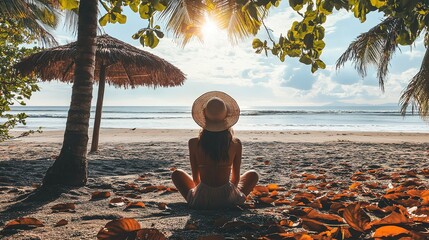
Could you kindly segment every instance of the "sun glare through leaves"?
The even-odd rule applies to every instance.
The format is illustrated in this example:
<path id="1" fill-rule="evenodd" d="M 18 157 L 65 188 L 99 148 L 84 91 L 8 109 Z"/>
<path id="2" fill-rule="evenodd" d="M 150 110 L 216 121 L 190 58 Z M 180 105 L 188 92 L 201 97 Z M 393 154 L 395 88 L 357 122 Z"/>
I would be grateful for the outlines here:
<path id="1" fill-rule="evenodd" d="M 203 38 L 204 42 L 212 42 L 218 40 L 222 35 L 221 36 L 222 32 L 221 30 L 216 24 L 216 23 L 210 16 L 206 15 L 205 16 L 205 21 L 202 27 L 201 26 L 201 31 Z"/>

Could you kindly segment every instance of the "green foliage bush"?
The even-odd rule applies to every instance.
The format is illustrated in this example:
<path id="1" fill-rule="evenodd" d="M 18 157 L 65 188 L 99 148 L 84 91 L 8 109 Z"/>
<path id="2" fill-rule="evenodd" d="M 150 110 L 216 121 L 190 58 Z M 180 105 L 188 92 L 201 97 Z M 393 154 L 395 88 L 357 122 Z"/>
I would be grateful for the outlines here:
<path id="1" fill-rule="evenodd" d="M 40 49 L 36 47 L 25 47 L 25 45 L 29 46 L 35 40 L 32 36 L 23 26 L 12 21 L 0 18 L 0 142 L 10 138 L 9 130 L 13 128 L 18 124 L 26 124 L 25 119 L 28 116 L 24 113 L 11 114 L 10 111 L 12 105 L 26 105 L 25 100 L 30 98 L 33 92 L 38 91 L 37 80 L 35 76 L 24 77 L 18 76 L 14 70 L 13 66 L 24 57 L 36 52 Z"/>

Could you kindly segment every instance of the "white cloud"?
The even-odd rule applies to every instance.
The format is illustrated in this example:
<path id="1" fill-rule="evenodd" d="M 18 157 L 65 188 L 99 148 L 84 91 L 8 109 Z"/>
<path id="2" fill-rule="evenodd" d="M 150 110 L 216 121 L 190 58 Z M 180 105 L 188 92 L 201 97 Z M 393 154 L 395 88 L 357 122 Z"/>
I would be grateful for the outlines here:
<path id="1" fill-rule="evenodd" d="M 334 33 L 337 28 L 336 25 L 341 21 L 345 21 L 343 20 L 349 19 L 353 16 L 351 12 L 348 12 L 344 10 L 340 10 L 342 11 L 336 11 L 332 14 L 327 16 L 327 19 L 325 25 L 324 23 L 325 31 L 326 35 Z"/>

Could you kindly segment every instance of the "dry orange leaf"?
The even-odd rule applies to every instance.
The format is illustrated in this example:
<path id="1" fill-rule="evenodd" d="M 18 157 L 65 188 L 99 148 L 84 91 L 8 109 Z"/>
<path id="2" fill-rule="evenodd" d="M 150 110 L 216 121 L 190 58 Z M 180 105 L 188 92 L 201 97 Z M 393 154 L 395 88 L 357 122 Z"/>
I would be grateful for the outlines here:
<path id="1" fill-rule="evenodd" d="M 165 192 L 178 192 L 178 189 L 174 187 L 167 187 L 165 190 Z"/>
<path id="2" fill-rule="evenodd" d="M 317 177 L 315 175 L 311 174 L 303 174 L 304 178 L 304 181 L 313 180 L 317 180 Z"/>
<path id="3" fill-rule="evenodd" d="M 415 214 L 420 215 L 422 214 L 427 215 L 429 216 L 429 207 L 422 207 L 418 208 L 415 212 Z"/>
<path id="4" fill-rule="evenodd" d="M 24 218 L 20 218 L 9 221 L 5 226 L 4 229 L 26 229 L 39 227 L 43 227 L 44 225 L 42 222 L 35 218 L 27 217 L 22 217 Z"/>
<path id="5" fill-rule="evenodd" d="M 264 203 L 269 204 L 273 203 L 275 200 L 275 199 L 268 197 L 262 197 L 258 199 L 260 200 L 259 201 Z"/>
<path id="6" fill-rule="evenodd" d="M 379 188 L 379 184 L 376 182 L 373 182 L 369 183 L 365 183 L 365 186 L 371 189 L 374 189 Z"/>
<path id="7" fill-rule="evenodd" d="M 300 218 L 293 217 L 295 218 L 285 219 L 281 220 L 279 223 L 280 226 L 295 227 L 300 226 L 302 223 L 302 219 Z"/>
<path id="8" fill-rule="evenodd" d="M 406 235 L 410 235 L 410 231 L 404 228 L 396 226 L 384 226 L 375 230 L 375 231 L 372 237 L 375 238 L 381 238 L 394 237 L 402 234 Z"/>
<path id="9" fill-rule="evenodd" d="M 57 204 L 51 207 L 51 209 L 55 212 L 73 212 L 75 209 L 75 204 L 73 203 L 63 203 L 61 204 Z"/>
<path id="10" fill-rule="evenodd" d="M 347 203 L 341 203 L 335 202 L 331 204 L 330 209 L 331 212 L 334 212 L 338 214 L 344 210 L 348 205 Z"/>
<path id="11" fill-rule="evenodd" d="M 91 200 L 105 199 L 110 197 L 111 195 L 112 194 L 108 191 L 96 191 L 91 194 Z"/>
<path id="12" fill-rule="evenodd" d="M 310 208 L 304 208 L 306 209 L 302 209 L 307 213 L 305 216 L 307 218 L 323 221 L 330 223 L 344 223 L 344 220 L 339 216 L 331 214 L 328 214 L 322 213 L 314 209 Z"/>
<path id="13" fill-rule="evenodd" d="M 367 228 L 370 221 L 370 217 L 363 211 L 361 207 L 362 203 L 352 203 L 345 208 L 343 212 L 343 217 L 350 226 L 355 230 L 361 232 L 365 232 L 366 228 Z"/>
<path id="14" fill-rule="evenodd" d="M 292 203 L 288 200 L 284 199 L 278 199 L 274 201 L 274 205 L 277 206 L 284 205 L 288 205 Z"/>
<path id="15" fill-rule="evenodd" d="M 131 208 L 145 208 L 145 204 L 143 202 L 139 201 L 135 202 L 129 202 L 124 210 Z"/>
<path id="16" fill-rule="evenodd" d="M 313 200 L 316 196 L 314 194 L 305 192 L 300 193 L 296 194 L 294 198 L 292 199 L 298 202 L 300 202 L 309 203 L 313 201 Z"/>
<path id="17" fill-rule="evenodd" d="M 359 182 L 355 182 L 353 183 L 349 186 L 349 190 L 354 191 L 352 190 L 356 190 L 360 185 L 361 187 L 361 183 Z"/>
<path id="18" fill-rule="evenodd" d="M 57 222 L 54 226 L 55 227 L 63 226 L 68 224 L 68 221 L 64 219 L 61 219 L 61 220 Z"/>
<path id="19" fill-rule="evenodd" d="M 159 231 L 159 230 L 152 228 L 145 228 L 138 230 L 136 233 L 136 238 L 134 239 L 143 240 L 165 240 L 167 239 L 164 234 Z"/>
<path id="20" fill-rule="evenodd" d="M 369 223 L 370 226 L 389 225 L 403 224 L 412 222 L 407 211 L 408 210 L 401 206 L 397 206 L 392 212 L 392 213 L 385 217 L 381 219 L 375 220 Z"/>
<path id="21" fill-rule="evenodd" d="M 275 191 L 280 187 L 276 184 L 269 184 L 266 186 L 271 193 L 271 191 Z"/>
<path id="22" fill-rule="evenodd" d="M 350 231 L 348 226 L 341 226 L 339 227 L 333 228 L 331 231 L 331 235 L 333 239 L 351 239 L 352 235 Z"/>
<path id="23" fill-rule="evenodd" d="M 141 228 L 140 224 L 135 219 L 129 218 L 121 218 L 123 219 L 113 220 L 109 222 L 98 232 L 97 237 L 99 240 L 118 239 L 125 239 L 128 237 L 134 236 L 135 235 L 137 230 Z"/>
<path id="24" fill-rule="evenodd" d="M 331 230 L 331 227 L 328 226 L 323 223 L 312 219 L 306 218 L 302 218 L 302 224 L 303 228 L 312 231 L 321 232 L 329 230 Z"/>
<path id="25" fill-rule="evenodd" d="M 268 193 L 269 191 L 269 189 L 267 187 L 259 185 L 256 185 L 253 189 L 254 192 L 264 193 Z"/>
<path id="26" fill-rule="evenodd" d="M 142 196 L 132 193 L 127 193 L 129 194 L 125 194 L 124 197 L 136 199 L 140 199 L 141 197 Z"/>

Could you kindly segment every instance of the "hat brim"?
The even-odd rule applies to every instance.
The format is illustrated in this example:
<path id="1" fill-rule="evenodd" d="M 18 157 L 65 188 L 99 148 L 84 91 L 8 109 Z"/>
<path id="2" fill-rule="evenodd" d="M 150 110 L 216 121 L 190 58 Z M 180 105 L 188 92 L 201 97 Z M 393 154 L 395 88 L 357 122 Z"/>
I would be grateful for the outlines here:
<path id="1" fill-rule="evenodd" d="M 225 93 L 220 91 L 212 91 L 203 94 L 194 101 L 192 108 L 192 116 L 195 122 L 202 128 L 212 132 L 218 132 L 226 130 L 230 128 L 237 123 L 240 113 L 240 109 L 236 101 L 232 97 Z M 223 121 L 210 121 L 206 119 L 204 112 L 205 105 L 212 97 L 217 97 L 223 100 L 226 106 L 227 110 L 227 115 Z"/>

